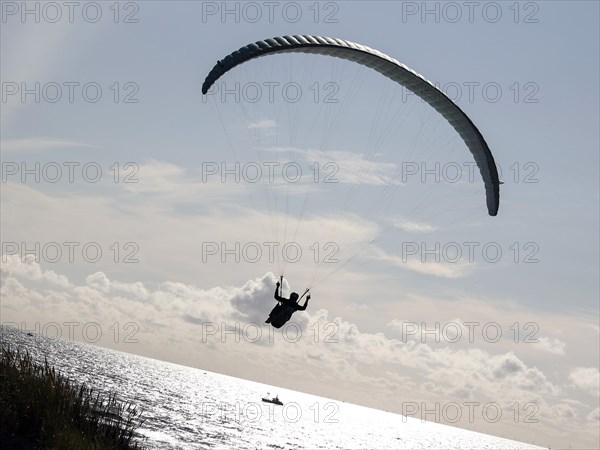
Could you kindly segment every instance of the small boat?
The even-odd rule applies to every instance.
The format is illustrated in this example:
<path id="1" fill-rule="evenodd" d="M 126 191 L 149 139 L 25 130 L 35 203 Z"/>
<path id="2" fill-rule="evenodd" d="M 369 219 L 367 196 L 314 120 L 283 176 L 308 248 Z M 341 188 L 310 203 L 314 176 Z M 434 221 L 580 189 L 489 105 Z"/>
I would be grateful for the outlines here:
<path id="1" fill-rule="evenodd" d="M 284 404 L 279 400 L 278 396 L 276 396 L 272 398 L 271 399 L 262 397 L 262 400 L 263 402 L 270 403 L 282 406 Z"/>

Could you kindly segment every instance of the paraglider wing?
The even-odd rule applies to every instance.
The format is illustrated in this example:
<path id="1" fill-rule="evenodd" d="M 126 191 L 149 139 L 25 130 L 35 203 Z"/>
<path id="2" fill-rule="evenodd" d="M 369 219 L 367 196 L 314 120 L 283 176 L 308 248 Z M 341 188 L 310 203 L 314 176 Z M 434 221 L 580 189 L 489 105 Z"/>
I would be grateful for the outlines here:
<path id="1" fill-rule="evenodd" d="M 497 169 L 491 152 L 483 137 L 472 121 L 452 100 L 425 78 L 398 61 L 378 51 L 362 45 L 339 39 L 306 35 L 293 35 L 273 38 L 255 42 L 239 49 L 218 62 L 207 76 L 201 90 L 205 95 L 212 85 L 224 74 L 236 66 L 252 59 L 272 54 L 296 52 L 327 55 L 355 62 L 373 69 L 411 91 L 425 101 L 443 116 L 459 134 L 471 152 L 480 171 L 485 187 L 488 213 L 493 217 L 497 214 L 499 206 L 499 182 Z"/>

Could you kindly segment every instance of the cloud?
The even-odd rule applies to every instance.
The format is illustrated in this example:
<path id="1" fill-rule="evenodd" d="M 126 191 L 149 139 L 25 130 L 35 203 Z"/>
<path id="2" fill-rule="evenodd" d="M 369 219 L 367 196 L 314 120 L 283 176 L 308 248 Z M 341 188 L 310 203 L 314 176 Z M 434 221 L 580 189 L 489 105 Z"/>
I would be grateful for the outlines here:
<path id="1" fill-rule="evenodd" d="M 77 192 L 75 187 L 69 184 L 67 193 L 59 185 L 53 193 L 44 192 L 42 187 L 13 182 L 4 183 L 2 192 L 3 210 L 2 225 L 5 236 L 12 242 L 30 242 L 33 235 L 40 243 L 78 241 L 82 246 L 90 240 L 101 243 L 106 257 L 112 252 L 107 248 L 115 242 L 135 242 L 139 250 L 138 258 L 144 257 L 144 265 L 129 266 L 128 270 L 140 278 L 153 277 L 162 270 L 161 276 L 172 279 L 178 272 L 188 280 L 196 278 L 189 261 L 196 261 L 204 255 L 202 245 L 208 242 L 239 242 L 242 246 L 249 242 L 277 242 L 282 245 L 291 240 L 302 241 L 304 260 L 295 266 L 302 274 L 318 272 L 306 277 L 318 280 L 327 278 L 334 268 L 322 261 L 332 252 L 341 267 L 351 256 L 354 264 L 369 263 L 374 259 L 387 264 L 388 270 L 400 267 L 412 272 L 450 279 L 467 277 L 476 266 L 465 261 L 457 263 L 424 263 L 410 259 L 404 263 L 399 257 L 374 248 L 371 241 L 382 234 L 381 224 L 369 216 L 322 208 L 303 208 L 303 201 L 288 208 L 287 195 L 259 190 L 251 194 L 246 183 L 222 183 L 219 175 L 204 181 L 201 171 L 159 161 L 150 161 L 140 165 L 135 177 L 138 182 L 114 184 L 111 179 L 102 186 L 88 187 L 94 192 Z M 261 271 L 280 265 L 281 254 L 274 261 L 265 262 L 266 258 L 260 259 Z M 243 264 L 244 277 L 254 276 L 256 264 Z M 24 209 L 37 212 L 35 222 L 16 212 Z M 311 261 L 314 251 L 310 249 L 315 242 L 319 243 L 321 253 Z M 424 230 L 427 224 L 414 222 L 409 225 Z M 323 247 L 331 242 L 338 247 L 333 252 Z M 271 194 L 269 202 L 259 202 L 265 193 Z M 218 256 L 208 258 L 210 263 L 222 263 Z M 219 271 L 219 285 L 226 276 L 227 271 Z M 76 261 L 71 270 L 80 270 L 81 266 Z M 304 189 L 292 190 L 294 196 Z"/>
<path id="2" fill-rule="evenodd" d="M 373 221 L 348 213 L 305 211 L 301 216 L 286 213 L 285 208 L 258 208 L 252 203 L 220 200 L 236 198 L 232 191 L 244 192 L 244 184 L 227 183 L 224 187 L 231 195 L 225 193 L 211 184 L 204 184 L 197 179 L 188 185 L 185 181 L 186 173 L 177 166 L 154 163 L 140 166 L 139 183 L 102 189 L 93 195 L 86 193 L 47 193 L 26 184 L 9 182 L 2 185 L 2 230 L 5 243 L 15 243 L 16 253 L 22 254 L 21 242 L 31 248 L 37 241 L 42 247 L 47 243 L 58 242 L 64 256 L 54 265 L 70 276 L 87 277 L 92 266 L 82 258 L 82 249 L 89 242 L 99 243 L 103 251 L 101 263 L 105 271 L 125 273 L 131 279 L 173 279 L 220 284 L 230 283 L 232 279 L 254 277 L 257 270 L 282 270 L 284 244 L 294 241 L 302 247 L 302 259 L 297 263 L 289 263 L 298 279 L 320 279 L 340 265 L 322 262 L 329 256 L 342 261 L 357 253 L 380 232 L 380 227 Z M 258 245 L 262 250 L 262 256 L 258 261 L 236 260 L 231 255 L 223 260 L 221 253 L 207 256 L 204 247 L 208 242 L 231 247 L 239 243 L 240 248 L 249 243 Z M 124 265 L 122 260 L 133 251 L 122 246 L 131 241 L 137 250 L 134 256 L 140 263 Z M 63 243 L 76 242 L 73 260 L 69 260 L 69 250 Z M 35 221 L 18 212 L 23 210 L 35 211 Z M 114 242 L 120 243 L 119 261 L 115 263 Z M 276 243 L 278 246 L 272 258 L 266 243 Z M 206 270 L 199 277 L 196 266 L 200 261 Z M 192 210 L 178 206 L 187 201 Z M 315 254 L 315 242 L 319 247 L 319 255 Z"/>
<path id="3" fill-rule="evenodd" d="M 74 141 L 49 138 L 24 138 L 20 139 L 5 140 L 0 142 L 0 147 L 3 152 L 38 152 L 53 151 L 57 149 L 74 149 L 78 148 L 87 149 L 96 148 L 92 145 Z"/>
<path id="4" fill-rule="evenodd" d="M 401 184 L 396 176 L 397 170 L 397 164 L 389 162 L 378 162 L 371 159 L 366 159 L 364 155 L 352 152 L 342 151 L 329 151 L 326 153 L 313 151 L 308 153 L 309 158 L 322 162 L 333 161 L 340 167 L 334 176 L 342 183 L 357 183 L 363 185 L 388 186 L 400 186 Z"/>
<path id="5" fill-rule="evenodd" d="M 321 171 L 320 176 L 332 183 L 339 183 L 398 187 L 402 185 L 398 178 L 398 165 L 392 162 L 376 161 L 363 154 L 349 151 L 337 150 L 322 151 L 311 149 L 306 150 L 296 147 L 271 147 L 262 150 L 279 154 L 283 153 L 299 155 L 307 162 L 313 165 L 318 162 Z M 311 173 L 308 180 L 315 175 Z"/>
<path id="6" fill-rule="evenodd" d="M 554 354 L 561 355 L 565 355 L 565 351 L 566 343 L 560 339 L 554 338 L 540 337 L 538 339 L 537 346 L 542 350 Z"/>
<path id="7" fill-rule="evenodd" d="M 600 396 L 600 372 L 598 368 L 592 367 L 577 367 L 570 372 L 569 377 L 576 387 L 596 396 Z"/>
<path id="8" fill-rule="evenodd" d="M 142 282 L 128 283 L 122 283 L 109 280 L 105 273 L 101 272 L 97 272 L 86 277 L 86 284 L 90 287 L 99 291 L 106 293 L 111 291 L 116 292 L 120 292 L 125 294 L 129 294 L 135 298 L 141 300 L 145 300 L 148 296 L 149 292 Z"/>
<path id="9" fill-rule="evenodd" d="M 2 254 L 2 271 L 6 272 L 9 276 L 15 276 L 38 282 L 46 282 L 57 287 L 67 288 L 71 286 L 67 277 L 50 270 L 42 270 L 34 255 L 24 255 L 23 261 L 19 255 Z"/>
<path id="10" fill-rule="evenodd" d="M 303 183 L 301 189 L 297 189 L 297 185 L 285 180 L 280 176 L 283 164 L 270 166 L 265 162 L 253 162 L 249 163 L 205 161 L 196 168 L 189 168 L 161 161 L 151 160 L 136 167 L 135 173 L 131 170 L 125 172 L 132 176 L 132 182 L 125 182 L 121 184 L 125 191 L 138 195 L 145 195 L 155 201 L 162 200 L 168 209 L 183 204 L 192 205 L 196 207 L 210 205 L 211 209 L 244 209 L 238 205 L 251 204 L 255 207 L 276 209 L 277 214 L 283 212 L 288 204 L 284 203 L 285 196 L 304 196 L 312 192 L 319 192 L 320 188 L 317 183 Z M 271 202 L 256 202 L 266 196 Z M 292 215 L 298 211 L 290 210 Z M 279 192 L 284 194 L 278 198 Z"/>
<path id="11" fill-rule="evenodd" d="M 418 233 L 428 233 L 437 230 L 437 227 L 426 223 L 414 221 L 399 217 L 394 217 L 396 218 L 392 218 L 392 225 L 404 231 Z"/>
<path id="12" fill-rule="evenodd" d="M 475 268 L 475 264 L 464 261 L 460 261 L 455 263 L 447 262 L 442 262 L 428 261 L 422 262 L 413 258 L 407 258 L 390 254 L 377 247 L 373 247 L 372 254 L 374 259 L 386 262 L 403 269 L 419 273 L 444 278 L 458 278 L 465 277 L 471 274 Z"/>
<path id="13" fill-rule="evenodd" d="M 265 119 L 254 122 L 248 123 L 247 127 L 249 128 L 247 129 L 269 129 L 276 128 L 277 124 L 275 120 L 271 119 Z"/>
<path id="14" fill-rule="evenodd" d="M 518 387 L 526 391 L 533 391 L 548 394 L 556 393 L 557 389 L 549 382 L 543 372 L 535 368 L 530 368 L 512 352 L 506 354 L 494 356 L 491 360 L 492 363 L 489 370 L 495 379 L 504 381 L 508 380 L 513 383 Z"/>
<path id="15" fill-rule="evenodd" d="M 553 408 L 555 415 L 565 420 L 572 420 L 577 419 L 578 416 L 576 408 L 572 404 L 568 403 L 561 403 L 553 406 Z"/>

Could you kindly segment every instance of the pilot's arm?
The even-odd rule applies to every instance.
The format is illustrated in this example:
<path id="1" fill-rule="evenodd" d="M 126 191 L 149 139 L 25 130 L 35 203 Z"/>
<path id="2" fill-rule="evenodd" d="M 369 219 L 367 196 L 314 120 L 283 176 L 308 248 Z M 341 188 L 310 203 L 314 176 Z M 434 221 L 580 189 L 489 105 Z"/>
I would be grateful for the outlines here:
<path id="1" fill-rule="evenodd" d="M 308 302 L 310 298 L 310 294 L 306 299 L 304 305 L 298 307 L 299 312 L 300 311 L 302 311 L 306 310 Z"/>
<path id="2" fill-rule="evenodd" d="M 283 301 L 287 300 L 279 295 L 279 289 L 280 285 L 279 281 L 276 285 L 275 293 L 274 294 L 274 298 L 279 302 L 285 302 Z"/>

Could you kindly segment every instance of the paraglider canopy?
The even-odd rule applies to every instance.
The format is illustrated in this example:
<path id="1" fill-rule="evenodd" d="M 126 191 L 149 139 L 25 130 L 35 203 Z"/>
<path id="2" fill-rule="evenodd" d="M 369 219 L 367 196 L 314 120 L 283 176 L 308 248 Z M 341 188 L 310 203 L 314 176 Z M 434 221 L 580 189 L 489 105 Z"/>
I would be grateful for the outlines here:
<path id="1" fill-rule="evenodd" d="M 468 116 L 444 93 L 421 75 L 398 61 L 378 51 L 362 45 L 345 40 L 326 37 L 305 35 L 294 35 L 262 40 L 245 46 L 218 61 L 203 83 L 202 92 L 206 94 L 214 83 L 228 71 L 245 62 L 263 56 L 281 53 L 309 53 L 327 55 L 355 62 L 378 72 L 414 93 L 427 103 L 443 116 L 458 133 L 472 154 L 480 172 L 485 186 L 488 215 L 497 216 L 499 205 L 499 183 L 498 173 L 492 153 L 482 135 Z"/>

